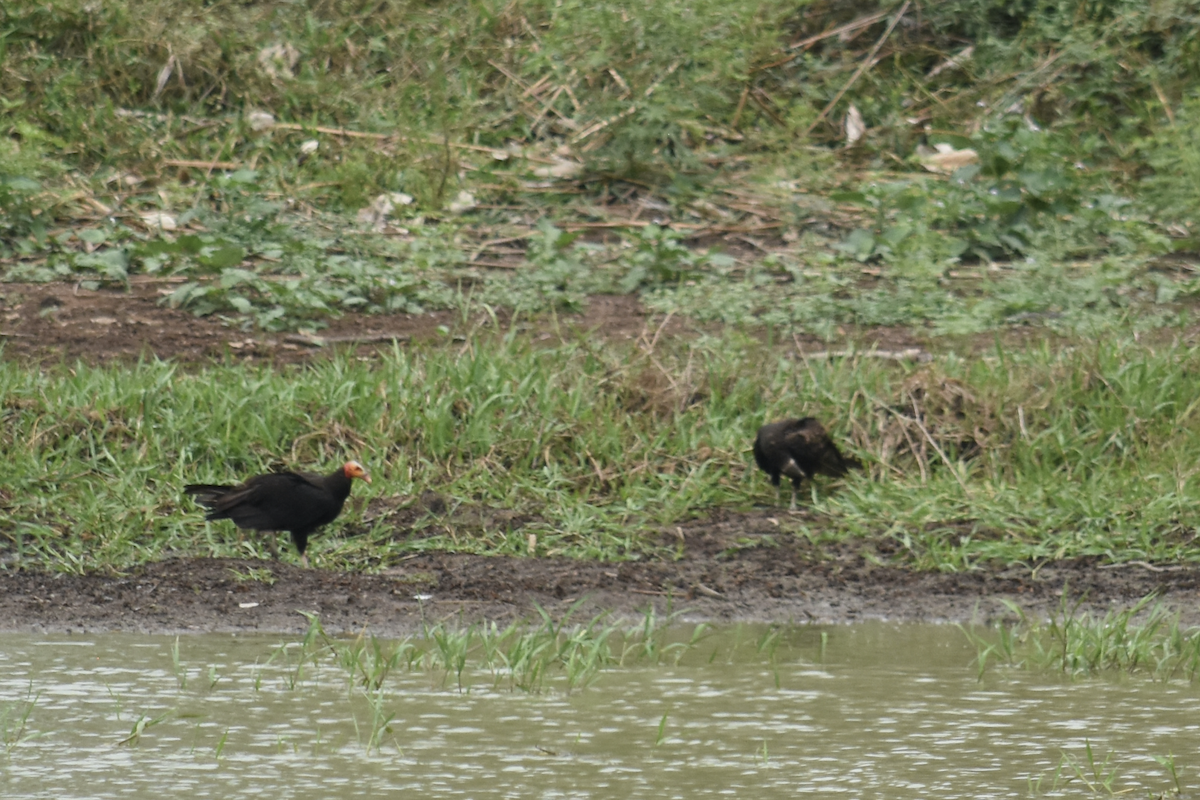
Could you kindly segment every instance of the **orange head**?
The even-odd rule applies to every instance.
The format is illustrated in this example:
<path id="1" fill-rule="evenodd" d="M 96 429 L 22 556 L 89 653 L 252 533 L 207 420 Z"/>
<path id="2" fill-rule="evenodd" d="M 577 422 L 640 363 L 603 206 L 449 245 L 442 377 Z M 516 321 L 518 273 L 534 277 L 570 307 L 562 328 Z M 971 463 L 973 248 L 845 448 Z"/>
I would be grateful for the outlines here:
<path id="1" fill-rule="evenodd" d="M 358 461 L 348 461 L 343 467 L 343 472 L 346 477 L 351 479 L 360 478 L 369 484 L 371 483 L 371 479 L 364 467 Z"/>

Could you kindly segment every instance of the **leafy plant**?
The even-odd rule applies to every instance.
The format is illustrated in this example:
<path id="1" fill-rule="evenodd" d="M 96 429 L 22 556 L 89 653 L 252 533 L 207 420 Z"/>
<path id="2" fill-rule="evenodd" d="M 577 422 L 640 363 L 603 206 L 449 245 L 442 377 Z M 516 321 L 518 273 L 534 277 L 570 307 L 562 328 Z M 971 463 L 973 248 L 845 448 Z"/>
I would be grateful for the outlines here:
<path id="1" fill-rule="evenodd" d="M 979 163 L 960 167 L 946 179 L 926 177 L 869 185 L 858 191 L 833 193 L 833 199 L 869 208 L 875 218 L 871 229 L 855 229 L 837 248 L 863 261 L 876 257 L 904 268 L 923 264 L 941 270 L 967 255 L 987 261 L 1028 255 L 1037 251 L 1051 252 L 1062 259 L 1100 253 L 1167 252 L 1169 241 L 1154 229 L 1132 200 L 1114 195 L 1082 163 L 1074 162 L 1056 134 L 1027 128 L 1018 120 L 981 133 L 977 142 L 954 137 L 953 144 L 979 149 Z"/>
<path id="2" fill-rule="evenodd" d="M 1157 213 L 1186 226 L 1187 233 L 1179 248 L 1197 248 L 1200 200 L 1200 98 L 1185 96 L 1172 119 L 1168 119 L 1166 124 L 1154 127 L 1151 133 L 1138 142 L 1138 150 L 1151 170 L 1137 187 L 1146 204 Z"/>
<path id="3" fill-rule="evenodd" d="M 577 241 L 580 233 L 566 233 L 544 219 L 538 226 L 538 232 L 528 239 L 527 264 L 521 266 L 513 276 L 493 276 L 479 296 L 485 302 L 502 303 L 520 311 L 543 311 L 547 310 L 580 311 L 587 296 L 610 289 L 612 284 L 607 275 L 594 266 L 592 257 L 602 248 Z"/>
<path id="4" fill-rule="evenodd" d="M 296 264 L 286 273 L 230 265 L 242 263 L 247 252 L 240 247 L 213 239 L 193 253 L 202 266 L 219 271 L 215 279 L 189 281 L 178 286 L 165 300 L 170 305 L 189 309 L 199 316 L 228 312 L 244 316 L 261 328 L 272 330 L 319 325 L 330 316 L 350 311 L 420 313 L 424 304 L 447 305 L 451 294 L 451 289 L 397 265 L 393 266 L 379 260 L 336 255 L 323 256 L 307 251 L 299 262 L 315 262 L 312 271 L 299 271 Z M 156 255 L 168 252 L 162 246 L 154 248 Z M 183 244 L 174 253 L 188 253 Z"/>
<path id="5" fill-rule="evenodd" d="M 683 244 L 680 234 L 673 230 L 655 225 L 646 225 L 634 243 L 633 253 L 624 254 L 621 259 L 627 271 L 620 283 L 620 288 L 628 293 L 642 288 L 680 282 L 695 275 L 705 267 L 727 267 L 734 263 L 733 259 L 725 255 L 694 251 Z"/>

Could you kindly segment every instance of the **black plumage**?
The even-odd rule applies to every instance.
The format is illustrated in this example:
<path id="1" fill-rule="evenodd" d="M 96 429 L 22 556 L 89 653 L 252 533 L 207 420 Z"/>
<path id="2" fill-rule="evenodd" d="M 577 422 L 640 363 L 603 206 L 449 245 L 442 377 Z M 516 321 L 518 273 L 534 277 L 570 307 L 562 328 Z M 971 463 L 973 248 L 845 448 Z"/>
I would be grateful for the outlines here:
<path id="1" fill-rule="evenodd" d="M 308 566 L 306 551 L 309 536 L 318 528 L 333 521 L 340 514 L 354 478 L 360 478 L 370 483 L 370 478 L 360 463 L 351 461 L 326 476 L 302 473 L 282 472 L 255 476 L 236 486 L 197 484 L 186 485 L 184 491 L 209 511 L 205 518 L 209 521 L 231 519 L 238 527 L 263 532 L 288 531 L 300 555 L 304 566 Z M 275 550 L 273 541 L 268 538 L 273 554 Z"/>
<path id="2" fill-rule="evenodd" d="M 773 484 L 779 488 L 781 476 L 789 476 L 793 485 L 790 509 L 795 509 L 797 492 L 804 478 L 810 478 L 819 473 L 837 477 L 845 475 L 850 468 L 861 468 L 861 462 L 842 455 L 824 428 L 815 418 L 805 417 L 774 422 L 762 426 L 757 433 L 753 449 L 755 459 L 759 467 L 769 475 Z"/>

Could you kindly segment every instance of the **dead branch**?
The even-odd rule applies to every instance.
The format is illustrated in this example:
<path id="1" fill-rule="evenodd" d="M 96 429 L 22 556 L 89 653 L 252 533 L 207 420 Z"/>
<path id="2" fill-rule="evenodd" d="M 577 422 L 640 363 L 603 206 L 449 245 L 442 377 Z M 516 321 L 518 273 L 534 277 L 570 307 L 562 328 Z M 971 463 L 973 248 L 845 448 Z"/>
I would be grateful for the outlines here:
<path id="1" fill-rule="evenodd" d="M 958 473 L 958 471 L 948 457 L 936 442 L 920 420 L 920 414 L 915 397 L 910 393 L 909 397 L 914 411 L 914 417 L 912 421 L 915 423 L 928 442 L 946 465 L 959 484 L 966 496 L 970 497 L 970 492 L 967 486 Z"/>
<path id="2" fill-rule="evenodd" d="M 624 111 L 606 119 L 600 120 L 587 127 L 576 134 L 571 141 L 572 145 L 578 144 L 596 133 L 637 112 L 638 106 L 634 104 Z"/>
<path id="3" fill-rule="evenodd" d="M 555 160 L 522 153 L 518 154 L 505 150 L 476 145 L 423 138 L 401 136 L 397 134 L 370 133 L 350 130 L 343 128 L 334 128 L 293 123 L 276 122 L 272 127 L 286 130 L 305 131 L 312 131 L 345 138 L 356 138 L 380 141 L 408 142 L 444 146 L 451 148 L 486 153 L 495 157 L 506 158 L 514 156 L 541 163 L 554 164 Z"/>
<path id="4" fill-rule="evenodd" d="M 871 25 L 887 16 L 888 11 L 882 11 L 858 19 L 844 25 L 804 39 L 791 44 L 788 49 L 793 50 L 805 48 L 825 39 L 862 28 Z"/>
<path id="5" fill-rule="evenodd" d="M 161 162 L 164 166 L 185 168 L 235 170 L 240 169 L 242 165 L 235 162 L 213 161 L 178 159 L 166 159 Z"/>
<path id="6" fill-rule="evenodd" d="M 894 16 L 883 34 L 849 80 L 837 93 L 806 130 L 804 134 L 806 138 L 824 119 L 850 88 L 873 63 L 876 55 L 907 10 L 911 4 L 912 0 L 905 0 L 899 12 Z"/>
<path id="7" fill-rule="evenodd" d="M 318 348 L 333 344 L 349 343 L 358 344 L 389 342 L 408 342 L 412 336 L 405 334 L 384 334 L 372 334 L 325 336 L 302 334 L 289 334 L 284 337 L 285 342 Z"/>

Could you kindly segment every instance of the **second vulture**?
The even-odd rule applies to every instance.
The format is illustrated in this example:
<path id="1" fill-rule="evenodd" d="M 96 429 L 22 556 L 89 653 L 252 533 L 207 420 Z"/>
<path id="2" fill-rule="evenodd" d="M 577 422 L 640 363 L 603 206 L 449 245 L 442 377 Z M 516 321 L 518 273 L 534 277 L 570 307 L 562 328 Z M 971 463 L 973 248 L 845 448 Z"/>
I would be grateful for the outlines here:
<path id="1" fill-rule="evenodd" d="M 363 466 L 355 461 L 349 461 L 329 475 L 283 472 L 255 476 L 238 485 L 188 484 L 183 490 L 207 510 L 206 521 L 231 519 L 237 527 L 265 532 L 288 531 L 301 557 L 303 566 L 309 567 L 306 551 L 309 536 L 318 528 L 337 519 L 350 492 L 352 480 L 358 477 L 370 484 L 370 478 Z M 275 553 L 274 542 L 268 539 L 271 550 Z"/>
<path id="2" fill-rule="evenodd" d="M 793 487 L 790 509 L 796 509 L 796 496 L 802 480 L 820 473 L 835 477 L 844 476 L 850 468 L 862 468 L 858 460 L 843 456 L 819 421 L 811 417 L 769 423 L 759 428 L 753 449 L 755 459 L 759 467 L 769 475 L 774 486 L 779 487 L 781 476 L 790 477 Z"/>

